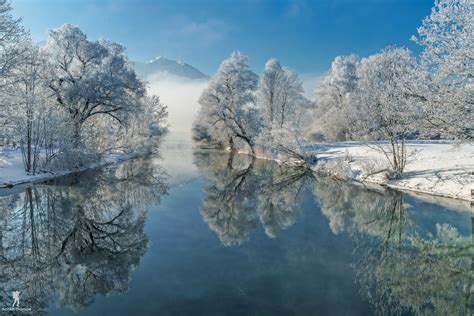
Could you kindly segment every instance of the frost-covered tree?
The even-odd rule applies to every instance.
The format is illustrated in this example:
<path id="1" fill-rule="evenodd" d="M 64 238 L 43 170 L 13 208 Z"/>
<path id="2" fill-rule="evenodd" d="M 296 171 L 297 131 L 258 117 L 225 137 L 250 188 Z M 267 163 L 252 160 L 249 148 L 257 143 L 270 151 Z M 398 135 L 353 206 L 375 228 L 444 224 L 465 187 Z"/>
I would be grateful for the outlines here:
<path id="1" fill-rule="evenodd" d="M 61 138 L 66 138 L 68 128 L 64 124 L 65 114 L 54 106 L 49 92 L 46 88 L 46 64 L 39 48 L 30 41 L 25 41 L 18 45 L 17 50 L 22 51 L 22 57 L 9 72 L 9 76 L 2 81 L 6 84 L 1 87 L 2 101 L 9 106 L 3 112 L 8 119 L 3 125 L 1 135 L 4 144 L 9 144 L 13 147 L 21 149 L 25 170 L 31 174 L 35 174 L 38 167 L 47 167 L 55 152 L 60 152 L 63 147 Z"/>
<path id="2" fill-rule="evenodd" d="M 40 49 L 32 43 L 27 33 L 20 25 L 20 19 L 15 19 L 10 15 L 11 7 L 9 2 L 0 0 L 0 144 L 22 149 L 25 171 L 34 174 L 39 166 L 43 169 L 68 169 L 86 166 L 87 163 L 101 158 L 100 154 L 119 148 L 123 152 L 140 154 L 155 148 L 159 139 L 167 130 L 167 110 L 157 97 L 147 97 L 144 83 L 138 79 L 125 53 L 125 48 L 116 43 L 104 40 L 90 41 L 78 27 L 66 24 L 59 28 L 50 30 L 46 46 Z"/>
<path id="3" fill-rule="evenodd" d="M 430 15 L 423 20 L 422 24 L 418 29 L 418 36 L 413 36 L 413 40 L 425 48 L 421 56 L 422 60 L 430 79 L 420 93 L 420 98 L 425 101 L 422 110 L 424 121 L 431 130 L 435 130 L 443 135 L 461 140 L 474 140 L 474 80 L 474 2 L 470 0 L 436 0 Z"/>
<path id="4" fill-rule="evenodd" d="M 247 56 L 235 51 L 229 58 L 222 62 L 217 74 L 212 77 L 207 88 L 202 93 L 199 99 L 200 109 L 193 128 L 194 138 L 198 140 L 230 147 L 233 151 L 240 147 L 239 142 L 248 146 L 252 152 L 254 151 L 255 137 L 258 133 L 261 124 L 259 114 L 255 106 L 255 92 L 258 80 L 257 75 L 250 70 Z"/>
<path id="5" fill-rule="evenodd" d="M 22 57 L 21 52 L 23 51 L 17 45 L 27 39 L 27 33 L 21 24 L 21 18 L 14 18 L 11 14 L 12 7 L 8 0 L 0 0 L 0 77 L 4 78 L 8 76 L 10 71 Z"/>
<path id="6" fill-rule="evenodd" d="M 306 120 L 309 102 L 303 95 L 302 83 L 299 79 L 296 73 L 282 67 L 277 59 L 270 59 L 266 64 L 263 72 L 260 78 L 257 93 L 257 104 L 259 109 L 262 114 L 262 127 L 258 142 L 261 148 L 266 151 L 262 155 L 267 156 L 271 155 L 275 158 L 286 160 L 289 153 L 292 158 L 297 158 L 302 152 L 299 140 L 299 137 L 307 127 Z"/>
<path id="7" fill-rule="evenodd" d="M 277 59 L 270 59 L 266 64 L 263 72 L 260 78 L 257 95 L 258 95 L 258 104 L 261 109 L 262 117 L 267 125 L 271 128 L 280 122 L 281 101 L 280 95 L 285 75 L 284 71 Z"/>
<path id="8" fill-rule="evenodd" d="M 265 125 L 268 129 L 288 127 L 287 126 L 293 127 L 297 121 L 298 115 L 305 102 L 302 85 L 296 73 L 282 67 L 277 59 L 270 59 L 266 64 L 263 72 L 260 78 L 257 95 L 258 95 L 258 105 L 262 113 Z"/>
<path id="9" fill-rule="evenodd" d="M 354 138 L 352 127 L 355 119 L 350 98 L 357 87 L 357 71 L 360 61 L 358 57 L 353 54 L 348 56 L 339 56 L 335 58 L 328 73 L 324 77 L 319 84 L 315 91 L 315 100 L 316 104 L 315 117 L 315 128 L 319 129 L 327 140 L 336 141 L 341 141 L 350 140 Z"/>
<path id="10" fill-rule="evenodd" d="M 131 117 L 118 134 L 119 136 L 115 143 L 103 148 L 106 149 L 122 147 L 123 150 L 138 153 L 145 153 L 153 152 L 157 148 L 162 137 L 168 131 L 168 115 L 167 106 L 163 104 L 158 96 L 152 95 L 150 96 L 145 96 L 142 101 L 141 110 L 131 115 Z"/>
<path id="11" fill-rule="evenodd" d="M 413 131 L 417 116 L 416 99 L 412 97 L 413 91 L 413 83 L 417 81 L 419 75 L 416 61 L 408 49 L 401 48 L 388 48 L 379 53 L 362 60 L 357 72 L 359 79 L 354 111 L 357 115 L 356 126 L 361 137 L 370 140 L 382 141 L 374 145 L 385 155 L 391 166 L 394 178 L 400 178 L 407 162 L 407 153 L 405 141 Z"/>
<path id="12" fill-rule="evenodd" d="M 12 7 L 8 0 L 0 0 L 0 80 L 0 89 L 11 83 L 9 77 L 12 69 L 23 59 L 22 50 L 20 47 L 21 43 L 27 39 L 27 33 L 21 24 L 21 18 L 14 18 L 11 14 Z M 4 97 L 0 101 L 0 128 L 12 122 L 9 120 L 10 106 L 9 102 Z"/>
<path id="13" fill-rule="evenodd" d="M 112 118 L 115 123 L 122 124 L 127 119 L 130 113 L 138 110 L 139 98 L 144 97 L 145 89 L 144 83 L 139 80 L 126 56 L 124 47 L 116 43 L 104 40 L 96 41 L 90 41 L 84 33 L 77 27 L 69 24 L 49 31 L 48 42 L 44 49 L 49 61 L 48 87 L 53 95 L 57 105 L 68 113 L 73 133 L 72 145 L 77 148 L 81 143 L 81 129 L 88 120 L 97 116 L 106 116 Z"/>
<path id="14" fill-rule="evenodd" d="M 44 84 L 44 61 L 40 54 L 38 47 L 31 43 L 25 43 L 21 48 L 24 58 L 10 72 L 9 80 L 10 84 L 4 87 L 5 99 L 10 104 L 11 110 L 9 113 L 11 123 L 12 139 L 19 143 L 22 151 L 25 170 L 30 173 L 34 174 L 39 163 L 40 151 L 43 144 L 45 134 L 45 130 L 48 126 L 45 124 L 48 119 L 48 102 Z"/>

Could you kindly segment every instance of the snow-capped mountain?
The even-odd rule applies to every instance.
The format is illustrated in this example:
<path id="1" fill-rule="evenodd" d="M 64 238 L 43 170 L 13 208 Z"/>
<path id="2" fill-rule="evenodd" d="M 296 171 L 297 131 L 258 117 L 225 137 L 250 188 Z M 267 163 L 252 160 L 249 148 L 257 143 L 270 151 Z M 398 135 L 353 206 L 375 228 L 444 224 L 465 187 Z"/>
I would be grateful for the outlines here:
<path id="1" fill-rule="evenodd" d="M 149 77 L 153 75 L 172 75 L 185 78 L 192 79 L 207 79 L 208 76 L 189 64 L 159 56 L 155 58 L 148 62 L 134 62 L 135 70 L 140 77 L 145 78 Z"/>

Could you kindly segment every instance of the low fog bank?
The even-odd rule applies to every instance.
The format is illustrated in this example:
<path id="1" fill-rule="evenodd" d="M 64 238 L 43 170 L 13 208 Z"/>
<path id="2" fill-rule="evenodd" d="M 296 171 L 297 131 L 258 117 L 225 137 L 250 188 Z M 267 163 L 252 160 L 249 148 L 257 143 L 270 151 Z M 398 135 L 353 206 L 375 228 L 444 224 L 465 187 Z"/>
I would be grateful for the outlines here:
<path id="1" fill-rule="evenodd" d="M 151 93 L 160 96 L 161 101 L 168 106 L 170 127 L 168 135 L 165 138 L 163 143 L 164 147 L 174 146 L 191 145 L 192 141 L 192 137 L 191 130 L 193 122 L 199 108 L 198 100 L 204 88 L 207 86 L 208 80 L 204 79 L 189 79 L 164 72 L 160 72 L 146 78 Z M 321 75 L 308 73 L 300 76 L 305 91 L 305 95 L 308 99 L 312 99 L 315 88 L 321 79 Z"/>
<path id="2" fill-rule="evenodd" d="M 150 93 L 160 96 L 161 101 L 168 106 L 169 118 L 170 125 L 168 134 L 164 138 L 160 148 L 161 164 L 165 169 L 169 176 L 168 182 L 170 186 L 174 186 L 189 182 L 198 176 L 198 172 L 196 167 L 193 163 L 194 159 L 192 147 L 192 136 L 191 132 L 192 124 L 199 108 L 198 100 L 202 91 L 207 85 L 207 80 L 201 79 L 190 79 L 181 77 L 166 73 L 159 73 L 151 76 L 146 79 L 149 85 Z"/>
<path id="3" fill-rule="evenodd" d="M 146 79 L 149 85 L 150 92 L 159 96 L 162 102 L 168 106 L 170 129 L 165 141 L 166 145 L 177 144 L 191 144 L 191 130 L 192 124 L 199 107 L 198 102 L 199 97 L 202 91 L 207 86 L 207 80 L 201 79 L 189 79 L 165 73 L 160 73 L 149 77 Z"/>

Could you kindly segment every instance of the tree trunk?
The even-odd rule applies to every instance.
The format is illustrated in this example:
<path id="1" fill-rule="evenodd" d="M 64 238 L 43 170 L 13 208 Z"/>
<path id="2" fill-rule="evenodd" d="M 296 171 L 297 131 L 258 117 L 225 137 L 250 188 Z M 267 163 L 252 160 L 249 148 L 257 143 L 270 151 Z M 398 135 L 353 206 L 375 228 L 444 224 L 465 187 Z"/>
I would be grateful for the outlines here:
<path id="1" fill-rule="evenodd" d="M 233 161 L 236 149 L 235 150 L 235 145 L 234 141 L 232 137 L 231 136 L 229 140 L 230 150 L 230 155 L 228 159 L 227 165 L 229 169 L 232 169 L 233 167 Z"/>
<path id="2" fill-rule="evenodd" d="M 280 128 L 283 128 L 283 126 L 285 119 L 285 104 L 282 105 L 281 113 L 281 117 Z"/>
<path id="3" fill-rule="evenodd" d="M 251 151 L 251 155 L 254 156 L 255 156 L 255 152 L 254 145 L 250 142 L 249 141 L 247 142 L 249 146 Z"/>
<path id="4" fill-rule="evenodd" d="M 26 152 L 27 150 L 26 157 L 26 171 L 29 173 L 33 172 L 32 171 L 32 139 L 31 141 L 32 135 L 32 123 L 31 112 L 32 111 L 28 110 L 27 119 L 27 145 Z"/>
<path id="5" fill-rule="evenodd" d="M 28 173 L 32 173 L 32 133 L 33 117 L 33 113 L 32 104 L 27 100 L 26 107 L 26 136 L 26 145 L 22 138 L 21 143 L 23 154 L 25 171 Z M 28 92 L 28 85 L 26 89 Z M 29 98 L 27 94 L 27 98 Z"/>
<path id="6" fill-rule="evenodd" d="M 81 130 L 82 126 L 81 122 L 76 119 L 76 120 L 73 121 L 73 133 L 72 138 L 73 136 L 72 143 L 74 148 L 76 149 L 80 147 L 81 143 Z"/>
<path id="7" fill-rule="evenodd" d="M 270 129 L 273 125 L 274 121 L 274 94 L 273 89 L 270 93 L 270 100 L 269 104 L 270 116 L 270 120 L 271 124 L 270 125 Z"/>

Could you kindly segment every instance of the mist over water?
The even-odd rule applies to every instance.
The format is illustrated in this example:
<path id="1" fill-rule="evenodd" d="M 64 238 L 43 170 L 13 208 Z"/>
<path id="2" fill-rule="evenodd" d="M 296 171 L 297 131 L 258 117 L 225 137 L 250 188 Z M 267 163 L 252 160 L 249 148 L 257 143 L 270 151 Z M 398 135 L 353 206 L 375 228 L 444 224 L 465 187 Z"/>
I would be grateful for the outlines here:
<path id="1" fill-rule="evenodd" d="M 192 124 L 199 107 L 198 100 L 201 93 L 207 84 L 207 80 L 203 79 L 189 79 L 168 74 L 162 73 L 150 76 L 146 80 L 149 84 L 149 90 L 151 94 L 159 95 L 162 102 L 168 106 L 170 130 L 167 140 L 172 142 L 187 143 L 191 143 L 191 130 Z"/>
<path id="2" fill-rule="evenodd" d="M 154 94 L 160 97 L 161 101 L 168 106 L 169 118 L 169 134 L 164 141 L 168 144 L 173 143 L 190 144 L 192 137 L 191 131 L 192 125 L 199 108 L 198 100 L 202 92 L 206 87 L 208 83 L 208 79 L 191 79 L 178 76 L 164 72 L 160 72 L 149 76 L 145 79 L 148 84 L 150 94 Z M 305 96 L 311 100 L 314 92 L 314 88 L 319 82 L 321 78 L 320 74 L 313 73 L 309 74 L 301 74 L 300 79 L 302 79 Z"/>

